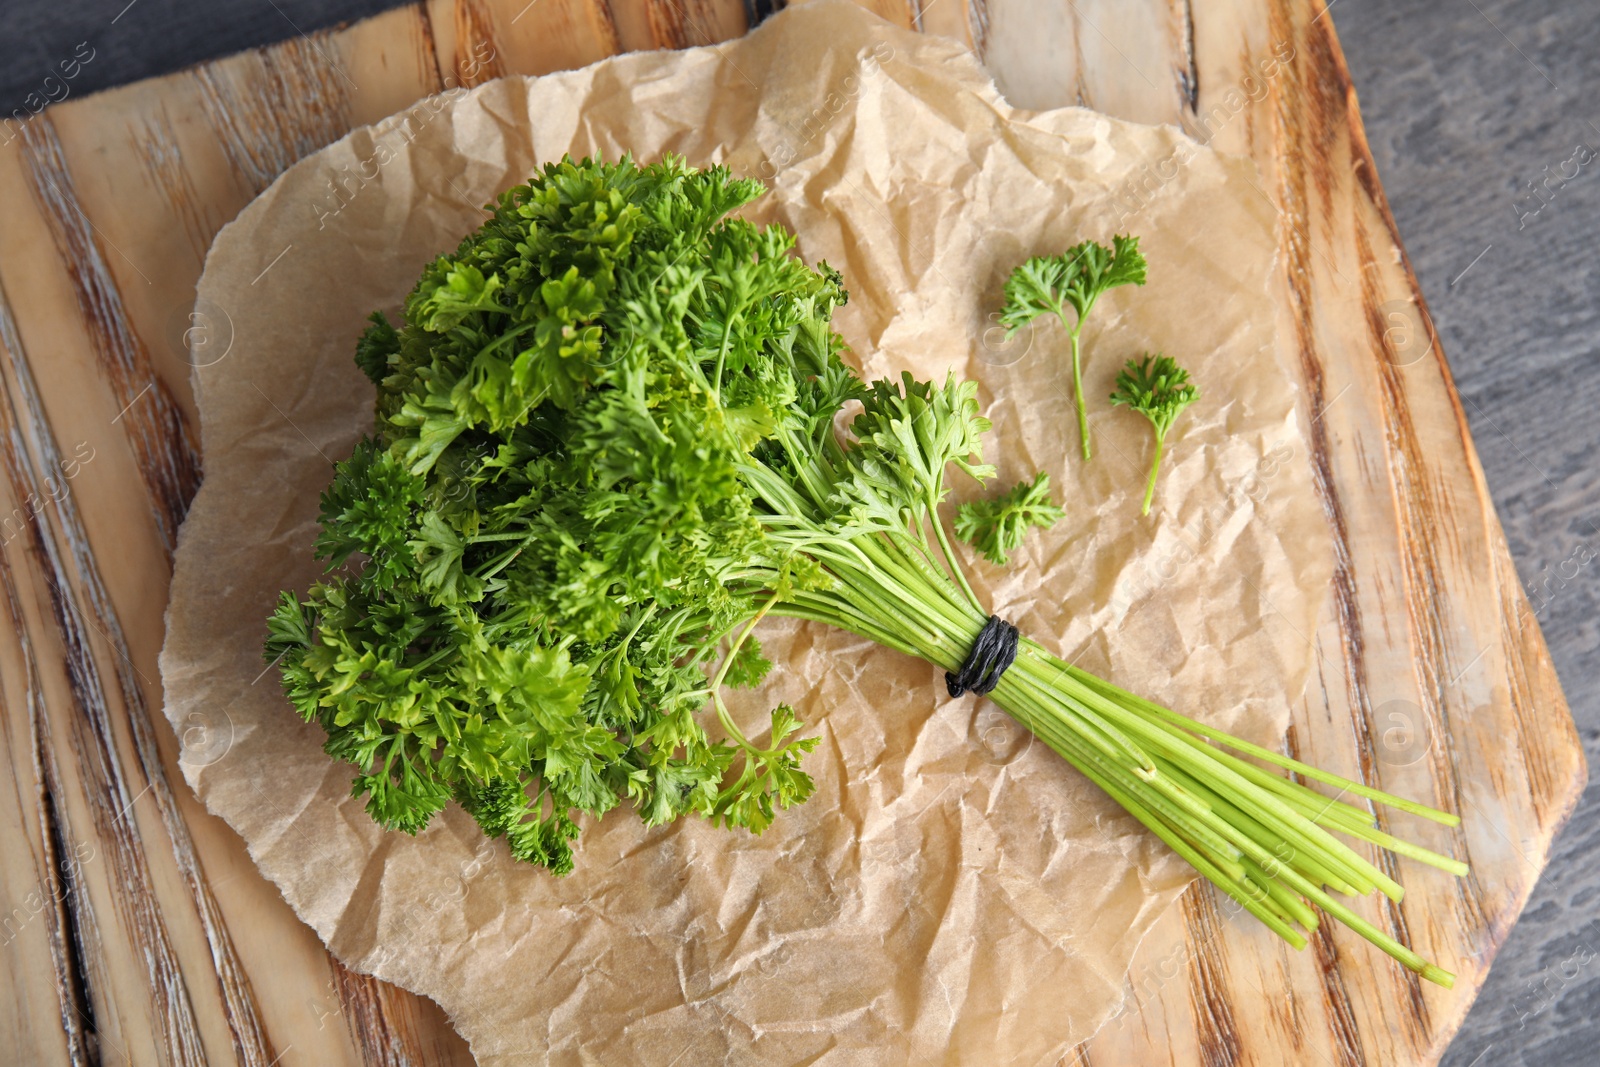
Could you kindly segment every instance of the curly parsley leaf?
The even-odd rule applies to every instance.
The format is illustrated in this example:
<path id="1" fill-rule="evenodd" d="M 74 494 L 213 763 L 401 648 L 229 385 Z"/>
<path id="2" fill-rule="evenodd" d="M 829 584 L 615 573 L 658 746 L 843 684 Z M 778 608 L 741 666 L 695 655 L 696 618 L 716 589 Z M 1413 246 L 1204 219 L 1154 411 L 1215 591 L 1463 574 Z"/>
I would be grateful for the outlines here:
<path id="1" fill-rule="evenodd" d="M 1032 482 L 1021 482 L 1008 492 L 996 498 L 971 501 L 958 506 L 954 525 L 955 535 L 974 546 L 989 562 L 1003 566 L 1009 562 L 1009 553 L 1021 547 L 1028 527 L 1050 528 L 1065 515 L 1064 510 L 1050 502 L 1048 474 L 1040 471 Z"/>
<path id="2" fill-rule="evenodd" d="M 788 705 L 780 705 L 771 712 L 771 743 L 768 749 L 747 749 L 744 753 L 744 765 L 738 777 L 721 790 L 712 815 L 724 825 L 744 827 L 759 835 L 769 826 L 777 810 L 805 801 L 814 792 L 814 780 L 800 768 L 800 757 L 815 748 L 820 738 L 810 737 L 786 740 L 803 726 Z"/>

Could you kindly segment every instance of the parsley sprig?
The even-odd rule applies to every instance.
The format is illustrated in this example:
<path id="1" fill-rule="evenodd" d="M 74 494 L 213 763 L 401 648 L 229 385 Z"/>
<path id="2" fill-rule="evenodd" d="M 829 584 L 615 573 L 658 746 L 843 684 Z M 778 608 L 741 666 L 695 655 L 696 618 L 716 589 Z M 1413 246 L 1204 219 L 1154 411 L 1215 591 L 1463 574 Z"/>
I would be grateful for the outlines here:
<path id="1" fill-rule="evenodd" d="M 753 737 L 727 706 L 725 687 L 758 685 L 770 667 L 753 633 L 768 615 L 826 622 L 954 672 L 987 622 L 941 517 L 951 471 L 986 481 L 982 417 L 971 381 L 859 380 L 829 319 L 847 298 L 838 272 L 799 260 L 790 233 L 729 215 L 761 193 L 761 184 L 671 158 L 652 165 L 563 160 L 500 196 L 483 226 L 425 268 L 398 325 L 376 315 L 355 350 L 377 392 L 374 431 L 334 468 L 315 549 L 330 568 L 305 594 L 283 593 L 265 642 L 295 709 L 326 732 L 326 752 L 353 767 L 353 792 L 383 826 L 415 834 L 453 800 L 521 860 L 568 872 L 582 825 L 624 804 L 652 827 L 691 813 L 756 832 L 815 789 L 801 763 L 814 745 L 789 707 L 778 705 Z M 1297 947 L 1318 921 L 1315 903 L 1432 981 L 1451 979 L 1329 895 L 1401 890 L 1328 828 L 1456 872 L 1464 865 L 1380 833 L 1369 812 L 1268 772 L 1235 752 L 1450 825 L 1455 817 L 1313 769 L 1127 694 L 1026 639 L 990 697 L 1240 903 Z M 1025 527 L 1057 518 L 1042 476 L 991 507 L 968 507 L 961 526 L 993 559 L 1015 548 Z M 1070 284 L 1057 274 L 1050 296 L 1086 314 L 1094 295 L 1131 268 L 1092 258 Z M 835 427 L 847 404 L 857 410 L 845 433 Z"/>
<path id="2" fill-rule="evenodd" d="M 1022 482 L 1006 493 L 994 498 L 971 501 L 958 506 L 954 525 L 955 534 L 961 539 L 971 544 L 990 562 L 1002 566 L 1009 562 L 1009 553 L 1019 548 L 1029 527 L 1050 528 L 1065 515 L 1064 510 L 1050 502 L 1048 474 L 1041 470 L 1031 482 Z"/>
<path id="3" fill-rule="evenodd" d="M 1000 313 L 1000 323 L 1006 327 L 1008 338 L 1043 314 L 1055 314 L 1069 334 L 1075 400 L 1083 459 L 1092 458 L 1082 381 L 1080 336 L 1086 319 L 1098 299 L 1110 289 L 1129 284 L 1144 285 L 1146 280 L 1146 263 L 1138 248 L 1138 237 L 1115 236 L 1110 249 L 1091 240 L 1079 243 L 1059 255 L 1032 257 L 1014 269 L 1004 286 L 1005 303 Z M 1066 313 L 1069 308 L 1074 312 L 1070 321 Z"/>
<path id="4" fill-rule="evenodd" d="M 1150 422 L 1156 439 L 1156 445 L 1143 501 L 1142 514 L 1149 515 L 1167 433 L 1177 416 L 1199 397 L 1197 388 L 1190 383 L 1188 373 L 1169 357 L 1159 353 L 1152 356 L 1147 354 L 1139 361 L 1129 360 L 1116 379 L 1115 389 L 1110 398 L 1113 405 L 1124 405 L 1141 414 Z"/>

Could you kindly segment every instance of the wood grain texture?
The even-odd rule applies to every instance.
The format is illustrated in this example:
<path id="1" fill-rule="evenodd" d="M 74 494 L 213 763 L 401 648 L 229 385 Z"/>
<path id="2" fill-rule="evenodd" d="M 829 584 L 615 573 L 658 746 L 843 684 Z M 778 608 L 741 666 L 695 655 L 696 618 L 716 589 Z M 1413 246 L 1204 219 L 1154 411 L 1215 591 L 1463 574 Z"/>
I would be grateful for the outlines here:
<path id="1" fill-rule="evenodd" d="M 50 109 L 0 155 L 0 192 L 10 211 L 0 238 L 0 501 L 7 614 L 0 626 L 0 735 L 14 787 L 0 798 L 0 837 L 16 859 L 0 876 L 9 904 L 2 973 L 20 992 L 0 1015 L 0 1043 L 31 1063 L 450 1064 L 471 1060 L 434 1005 L 339 966 L 254 870 L 236 837 L 201 809 L 180 779 L 179 760 L 206 758 L 227 731 L 226 711 L 177 735 L 157 722 L 156 663 L 173 538 L 199 472 L 185 335 L 225 352 L 230 328 L 224 309 L 193 308 L 193 288 L 212 235 L 286 166 L 341 135 L 448 86 L 573 67 L 622 50 L 714 43 L 739 33 L 778 5 L 760 0 L 431 0 L 335 32 L 313 35 Z M 1336 549 L 1334 591 L 1317 632 L 1303 635 L 1317 660 L 1316 683 L 1294 711 L 1286 751 L 1361 780 L 1462 812 L 1458 831 L 1407 821 L 1404 834 L 1474 864 L 1470 879 L 1385 860 L 1409 890 L 1402 905 L 1368 904 L 1368 918 L 1460 975 L 1455 992 L 1425 988 L 1353 935 L 1324 926 L 1298 955 L 1204 888 L 1193 889 L 1147 938 L 1130 970 L 1126 1011 L 1067 1059 L 1074 1064 L 1435 1063 L 1522 904 L 1585 775 L 1570 717 L 1490 503 L 1458 398 L 1381 189 L 1332 23 L 1313 0 L 932 0 L 870 0 L 890 21 L 970 41 L 1014 102 L 1031 108 L 1081 102 L 1134 120 L 1176 123 L 1200 141 L 1254 157 L 1281 220 L 1281 339 L 1296 355 L 1310 432 L 1308 456 Z M 1123 195 L 1131 231 L 1160 174 Z"/>

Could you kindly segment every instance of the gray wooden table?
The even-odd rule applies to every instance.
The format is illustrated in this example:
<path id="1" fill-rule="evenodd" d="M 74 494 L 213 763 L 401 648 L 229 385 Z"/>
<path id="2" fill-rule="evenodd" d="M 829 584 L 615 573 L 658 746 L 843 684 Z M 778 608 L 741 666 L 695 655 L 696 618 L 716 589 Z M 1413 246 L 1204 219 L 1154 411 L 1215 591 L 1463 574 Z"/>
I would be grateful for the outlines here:
<path id="1" fill-rule="evenodd" d="M 1451 363 L 1493 496 L 1593 765 L 1600 761 L 1600 414 L 1600 31 L 1591 2 L 1535 3 L 1524 0 L 1334 0 L 1330 7 L 1360 95 L 1363 117 L 1387 194 Z M 46 96 L 79 95 L 369 14 L 390 5 L 375 0 L 6 0 L 0 20 L 0 114 Z M 1595 1062 L 1600 1020 L 1600 787 L 1592 784 L 1444 1063 L 1449 1067 L 1564 1067 Z M 77 57 L 72 78 L 47 81 L 63 58 Z M 772 9 L 769 0 L 745 0 L 755 13 Z"/>

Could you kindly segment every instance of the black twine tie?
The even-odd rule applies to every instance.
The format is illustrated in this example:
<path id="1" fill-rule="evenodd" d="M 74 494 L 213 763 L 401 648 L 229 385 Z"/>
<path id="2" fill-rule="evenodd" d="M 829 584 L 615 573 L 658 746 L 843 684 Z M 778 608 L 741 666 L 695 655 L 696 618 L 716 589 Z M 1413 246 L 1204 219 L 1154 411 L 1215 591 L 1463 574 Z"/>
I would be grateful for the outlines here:
<path id="1" fill-rule="evenodd" d="M 959 697 L 969 690 L 976 694 L 986 694 L 995 688 L 1004 672 L 1015 660 L 1019 637 L 1017 628 L 996 616 L 990 616 L 974 643 L 959 673 L 946 673 L 947 690 L 952 697 Z"/>

